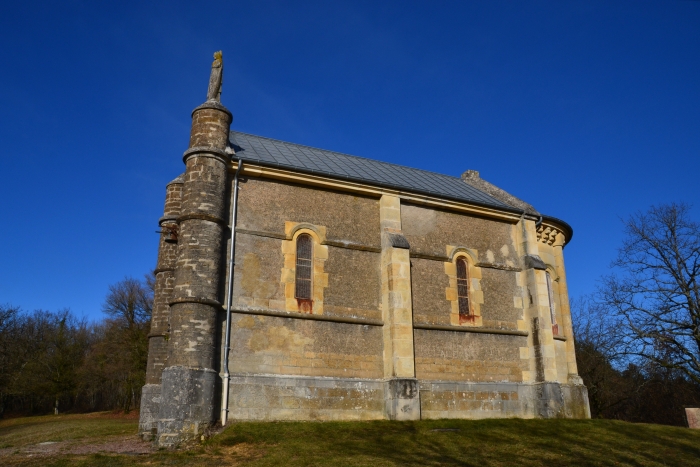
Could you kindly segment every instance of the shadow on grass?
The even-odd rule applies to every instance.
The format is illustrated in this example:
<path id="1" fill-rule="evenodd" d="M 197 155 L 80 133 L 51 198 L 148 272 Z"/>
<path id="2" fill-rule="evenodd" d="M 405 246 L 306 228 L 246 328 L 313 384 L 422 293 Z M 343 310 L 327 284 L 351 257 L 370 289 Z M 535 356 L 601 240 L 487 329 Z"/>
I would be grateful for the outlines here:
<path id="1" fill-rule="evenodd" d="M 691 465 L 700 459 L 700 434 L 686 429 L 652 425 L 637 425 L 616 421 L 526 420 L 511 419 L 478 421 L 450 420 L 407 422 L 308 423 L 300 422 L 272 423 L 241 423 L 230 428 L 216 441 L 223 446 L 230 446 L 240 443 L 259 443 L 272 447 L 265 458 L 254 465 L 273 465 L 283 463 L 287 465 L 442 465 L 487 466 L 513 465 L 534 466 L 555 464 L 560 465 Z M 460 431 L 429 431 L 454 427 Z"/>

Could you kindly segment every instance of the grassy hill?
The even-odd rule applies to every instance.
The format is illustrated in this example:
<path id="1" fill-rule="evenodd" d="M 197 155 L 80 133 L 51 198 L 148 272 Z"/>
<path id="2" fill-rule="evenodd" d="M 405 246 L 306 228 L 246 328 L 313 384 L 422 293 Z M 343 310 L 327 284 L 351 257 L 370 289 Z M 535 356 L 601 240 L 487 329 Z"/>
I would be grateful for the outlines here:
<path id="1" fill-rule="evenodd" d="M 700 431 L 657 425 L 634 424 L 605 420 L 485 420 L 481 421 L 451 420 L 408 422 L 317 422 L 235 423 L 203 445 L 177 451 L 156 450 L 135 438 L 137 420 L 105 413 L 95 414 L 19 418 L 0 421 L 0 465 L 55 466 L 199 465 L 206 466 L 244 465 L 259 466 L 432 466 L 606 466 L 623 465 L 646 466 L 700 466 Z"/>

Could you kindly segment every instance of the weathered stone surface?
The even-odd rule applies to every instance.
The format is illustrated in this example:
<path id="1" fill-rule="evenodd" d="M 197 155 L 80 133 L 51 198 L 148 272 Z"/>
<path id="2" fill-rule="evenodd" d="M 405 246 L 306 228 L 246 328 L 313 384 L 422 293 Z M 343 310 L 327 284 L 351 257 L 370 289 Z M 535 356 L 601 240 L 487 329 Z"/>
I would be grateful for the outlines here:
<path id="1" fill-rule="evenodd" d="M 212 415 L 215 410 L 215 398 L 218 376 L 213 370 L 205 369 L 197 369 L 175 366 L 170 366 L 163 371 L 162 398 L 157 430 L 158 434 L 158 446 L 165 447 L 174 446 L 184 441 L 195 438 L 205 433 L 209 428 L 212 422 Z"/>
<path id="2" fill-rule="evenodd" d="M 222 106 L 217 106 L 210 104 L 204 104 L 196 109 L 192 117 L 192 123 L 189 148 L 202 147 L 208 147 L 221 150 L 225 150 L 228 141 L 229 129 L 231 121 L 230 114 L 226 114 L 227 111 L 220 110 Z"/>
<path id="3" fill-rule="evenodd" d="M 686 419 L 688 424 L 688 427 L 692 429 L 700 429 L 700 408 L 685 408 Z"/>
<path id="4" fill-rule="evenodd" d="M 420 407 L 420 396 L 418 380 L 414 378 L 392 378 L 386 382 L 385 396 L 386 412 L 386 416 L 391 420 L 417 420 L 421 418 Z"/>
<path id="5" fill-rule="evenodd" d="M 325 271 L 328 275 L 328 286 L 325 291 L 324 302 L 326 314 L 341 316 L 352 314 L 375 319 L 381 319 L 381 292 L 380 257 L 378 253 L 330 247 L 328 257 L 325 263 Z M 352 309 L 363 310 L 354 313 Z"/>
<path id="6" fill-rule="evenodd" d="M 385 418 L 384 408 L 385 402 L 385 381 L 338 378 L 321 378 L 292 376 L 232 375 L 230 389 L 229 406 L 231 417 L 238 420 L 364 420 Z"/>
<path id="7" fill-rule="evenodd" d="M 178 177 L 167 185 L 164 214 L 159 223 L 161 231 L 155 281 L 154 300 L 151 318 L 151 326 L 149 336 L 149 347 L 146 372 L 146 384 L 142 391 L 139 431 L 143 439 L 151 439 L 156 430 L 156 425 L 160 404 L 161 380 L 162 372 L 167 364 L 168 349 L 167 340 L 169 332 L 170 310 L 169 303 L 172 298 L 174 282 L 174 270 L 177 257 L 177 227 L 176 220 L 181 210 L 182 178 Z"/>
<path id="8" fill-rule="evenodd" d="M 516 336 L 432 330 L 414 329 L 415 341 L 416 377 L 421 380 L 468 381 L 474 382 L 491 381 L 501 381 L 518 382 L 522 381 L 522 371 L 526 368 L 520 357 L 519 348 L 525 344 L 526 337 Z"/>
<path id="9" fill-rule="evenodd" d="M 139 418 L 139 434 L 143 440 L 153 440 L 157 434 L 157 423 L 159 418 L 159 414 L 161 398 L 161 384 L 147 384 L 143 386 L 141 394 L 141 402 Z"/>
<path id="10" fill-rule="evenodd" d="M 452 382 L 420 381 L 422 419 L 451 418 L 465 418 L 472 419 L 517 417 L 522 418 L 591 418 L 585 386 L 563 385 L 556 383 L 513 383 L 507 382 L 493 383 Z"/>
<path id="11" fill-rule="evenodd" d="M 276 317 L 235 314 L 232 317 L 232 343 L 230 372 L 237 374 L 268 374 L 362 378 L 382 378 L 382 333 L 380 327 Z"/>
<path id="12" fill-rule="evenodd" d="M 377 199 L 358 196 L 251 177 L 240 184 L 238 228 L 252 231 L 269 232 L 284 235 L 285 221 L 303 222 L 326 227 L 328 240 L 342 244 L 368 246 L 376 249 L 380 247 L 379 228 L 379 208 Z"/>
<path id="13" fill-rule="evenodd" d="M 450 325 L 451 303 L 446 298 L 445 290 L 449 285 L 449 279 L 445 271 L 443 261 L 417 258 L 411 258 L 411 282 L 414 323 Z"/>
<path id="14" fill-rule="evenodd" d="M 408 203 L 403 203 L 401 210 L 401 220 L 402 230 L 411 247 L 411 253 L 444 257 L 446 245 L 462 246 L 479 251 L 478 261 L 498 265 L 513 267 L 518 265 L 518 257 L 516 251 L 516 246 L 513 241 L 511 225 L 506 223 L 413 205 Z"/>
<path id="15" fill-rule="evenodd" d="M 157 443 L 161 446 L 169 446 L 200 435 L 214 422 L 218 376 L 215 370 L 219 355 L 218 314 L 221 310 L 222 272 L 224 268 L 224 242 L 228 179 L 227 161 L 222 155 L 227 143 L 231 115 L 219 104 L 210 106 L 206 104 L 194 110 L 190 146 L 198 150 L 185 152 L 186 171 L 183 178 L 181 213 L 179 217 L 178 255 L 175 267 L 171 312 L 167 367 L 163 372 Z"/>

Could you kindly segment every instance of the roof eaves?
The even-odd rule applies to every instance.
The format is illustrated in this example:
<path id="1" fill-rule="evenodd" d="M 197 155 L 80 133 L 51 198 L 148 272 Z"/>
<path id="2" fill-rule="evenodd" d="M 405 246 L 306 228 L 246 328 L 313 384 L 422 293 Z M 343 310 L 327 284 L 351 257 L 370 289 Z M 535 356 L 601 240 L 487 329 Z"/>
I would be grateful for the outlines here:
<path id="1" fill-rule="evenodd" d="M 247 157 L 239 157 L 240 159 L 255 163 L 264 166 L 279 168 L 315 175 L 322 175 L 330 178 L 355 182 L 373 185 L 379 187 L 403 191 L 440 198 L 447 200 L 465 203 L 483 207 L 494 208 L 507 212 L 519 214 L 523 214 L 525 211 L 503 204 L 500 205 L 473 200 L 468 200 L 455 196 L 451 196 L 426 190 L 416 189 L 410 189 L 405 186 L 377 181 L 369 181 L 366 179 L 358 177 L 346 176 L 341 175 L 320 170 L 298 167 L 293 167 L 278 163 L 245 158 Z"/>

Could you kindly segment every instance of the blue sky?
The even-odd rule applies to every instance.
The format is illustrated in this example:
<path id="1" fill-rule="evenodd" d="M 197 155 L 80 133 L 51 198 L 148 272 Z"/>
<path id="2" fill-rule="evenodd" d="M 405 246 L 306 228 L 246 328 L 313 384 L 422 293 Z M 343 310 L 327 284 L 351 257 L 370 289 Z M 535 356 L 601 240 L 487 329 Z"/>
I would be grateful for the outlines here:
<path id="1" fill-rule="evenodd" d="M 187 146 L 191 110 L 204 101 L 213 51 L 224 50 L 225 72 L 222 101 L 233 113 L 236 130 L 458 176 L 467 169 L 479 170 L 482 177 L 534 205 L 540 212 L 567 220 L 576 232 L 565 251 L 570 295 L 577 296 L 594 291 L 598 277 L 606 273 L 622 238 L 620 218 L 658 203 L 684 201 L 696 204 L 691 214 L 700 220 L 697 182 L 700 171 L 700 1 L 423 1 L 256 1 L 232 2 L 5 2 L 0 8 L 0 162 L 0 246 L 0 303 L 12 303 L 28 310 L 70 308 L 79 315 L 97 319 L 108 285 L 128 275 L 139 277 L 156 264 L 158 219 L 162 213 L 165 184 L 183 171 L 181 156 Z"/>

